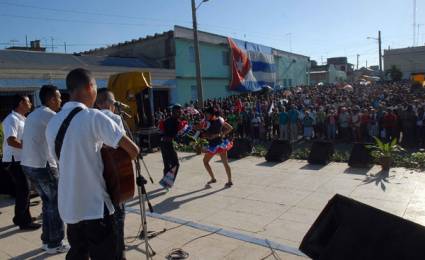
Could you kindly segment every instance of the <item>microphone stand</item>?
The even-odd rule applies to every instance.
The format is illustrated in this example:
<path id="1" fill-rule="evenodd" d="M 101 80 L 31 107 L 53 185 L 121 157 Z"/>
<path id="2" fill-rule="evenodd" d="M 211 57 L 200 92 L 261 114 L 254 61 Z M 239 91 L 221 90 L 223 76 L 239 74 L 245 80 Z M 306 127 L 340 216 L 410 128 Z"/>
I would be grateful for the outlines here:
<path id="1" fill-rule="evenodd" d="M 141 175 L 141 170 L 139 158 L 141 159 L 144 164 L 145 168 L 148 173 L 151 180 L 153 184 L 153 182 L 142 156 L 139 154 L 138 158 L 134 160 L 135 164 L 136 174 L 136 183 L 138 192 L 138 196 L 140 211 L 141 220 L 142 228 L 142 232 L 145 245 L 146 257 L 147 260 L 152 259 L 152 256 L 156 255 L 156 253 L 150 245 L 149 240 L 147 229 L 147 225 L 146 210 L 145 204 L 146 202 L 151 213 L 153 212 L 153 208 L 147 196 L 147 193 L 145 188 L 145 184 L 147 184 L 147 180 Z M 125 129 L 130 139 L 134 142 L 135 140 L 133 135 L 130 130 L 128 125 L 123 117 L 123 112 L 120 106 L 116 104 L 117 111 L 123 123 Z"/>

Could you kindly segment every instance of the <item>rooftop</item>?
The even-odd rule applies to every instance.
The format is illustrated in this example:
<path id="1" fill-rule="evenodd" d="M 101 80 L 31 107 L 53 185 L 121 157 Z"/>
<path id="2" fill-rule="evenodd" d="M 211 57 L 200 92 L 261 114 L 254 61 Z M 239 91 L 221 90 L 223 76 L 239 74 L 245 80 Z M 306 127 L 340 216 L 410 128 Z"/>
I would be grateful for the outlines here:
<path id="1" fill-rule="evenodd" d="M 31 51 L 13 50 L 0 50 L 0 69 L 46 69 L 69 70 L 76 67 L 103 68 L 125 67 L 130 68 L 146 68 L 153 67 L 152 64 L 145 60 L 138 58 L 124 58 L 118 57 L 96 56 L 88 56 L 77 54 L 47 53 Z"/>

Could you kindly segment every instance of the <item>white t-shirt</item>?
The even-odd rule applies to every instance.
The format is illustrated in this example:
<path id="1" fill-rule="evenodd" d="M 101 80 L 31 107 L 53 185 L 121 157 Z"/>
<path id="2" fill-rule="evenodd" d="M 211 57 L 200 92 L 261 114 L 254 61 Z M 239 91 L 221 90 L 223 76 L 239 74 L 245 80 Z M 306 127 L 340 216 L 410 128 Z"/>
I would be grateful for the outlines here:
<path id="1" fill-rule="evenodd" d="M 50 155 L 47 144 L 46 139 L 45 133 L 47 125 L 49 121 L 56 113 L 49 108 L 44 106 L 41 106 L 28 115 L 25 124 L 23 136 L 23 144 L 21 165 L 34 168 L 45 168 L 48 161 L 50 167 L 56 167 L 56 161 Z"/>
<path id="2" fill-rule="evenodd" d="M 122 131 L 126 131 L 125 130 L 122 120 L 120 116 L 107 109 L 102 109 L 101 111 L 111 119 L 119 126 Z"/>
<path id="3" fill-rule="evenodd" d="M 3 155 L 2 162 L 12 162 L 12 155 L 15 161 L 21 161 L 21 156 L 22 150 L 8 145 L 7 140 L 10 137 L 15 137 L 22 142 L 22 139 L 25 123 L 26 118 L 20 114 L 14 111 L 12 111 L 2 122 L 4 136 L 3 137 Z"/>
<path id="4" fill-rule="evenodd" d="M 60 127 L 62 123 L 68 115 L 75 107 L 79 107 L 84 108 L 72 120 L 64 137 L 59 164 L 58 206 L 60 215 L 64 222 L 68 224 L 74 224 L 84 220 L 99 219 L 103 218 L 104 214 L 104 206 L 106 205 L 110 214 L 114 213 L 114 208 L 109 195 L 106 190 L 106 185 L 103 176 L 103 164 L 100 151 L 103 144 L 111 147 L 116 148 L 124 133 L 117 124 L 100 111 L 95 109 L 88 109 L 84 104 L 77 102 L 69 102 L 64 105 L 63 109 L 52 118 L 48 124 L 46 132 L 46 137 L 50 153 L 57 159 L 55 152 L 55 140 Z"/>

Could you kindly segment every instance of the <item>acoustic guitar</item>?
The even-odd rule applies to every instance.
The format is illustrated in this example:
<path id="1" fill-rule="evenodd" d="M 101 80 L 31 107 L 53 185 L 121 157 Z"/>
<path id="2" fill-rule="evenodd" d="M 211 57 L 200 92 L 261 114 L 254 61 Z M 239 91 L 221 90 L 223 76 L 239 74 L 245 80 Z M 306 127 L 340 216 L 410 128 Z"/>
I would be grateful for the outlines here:
<path id="1" fill-rule="evenodd" d="M 104 146 L 101 150 L 101 154 L 104 166 L 103 175 L 106 185 L 107 191 L 111 198 L 112 202 L 116 205 L 120 203 L 124 202 L 133 198 L 135 190 L 135 176 L 132 161 L 126 151 L 121 148 L 113 149 L 113 148 Z"/>

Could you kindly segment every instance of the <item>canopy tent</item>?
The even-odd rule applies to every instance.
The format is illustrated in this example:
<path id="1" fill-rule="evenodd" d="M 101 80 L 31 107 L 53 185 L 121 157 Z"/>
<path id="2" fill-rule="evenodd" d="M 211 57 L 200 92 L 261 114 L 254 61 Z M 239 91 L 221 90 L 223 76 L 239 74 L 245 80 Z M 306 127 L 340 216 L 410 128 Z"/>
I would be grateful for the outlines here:
<path id="1" fill-rule="evenodd" d="M 116 100 L 126 104 L 129 106 L 130 114 L 132 118 L 126 120 L 131 130 L 134 131 L 139 120 L 138 108 L 137 104 L 136 95 L 139 94 L 147 88 L 151 88 L 151 77 L 149 72 L 133 71 L 134 72 L 129 72 L 114 74 L 109 77 L 108 85 L 108 89 L 114 93 Z"/>

